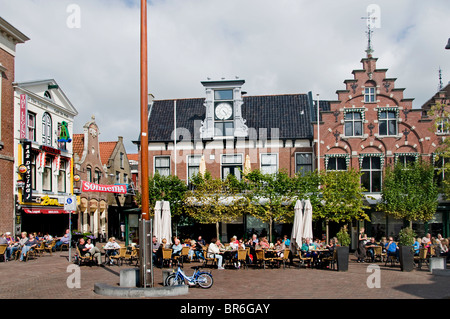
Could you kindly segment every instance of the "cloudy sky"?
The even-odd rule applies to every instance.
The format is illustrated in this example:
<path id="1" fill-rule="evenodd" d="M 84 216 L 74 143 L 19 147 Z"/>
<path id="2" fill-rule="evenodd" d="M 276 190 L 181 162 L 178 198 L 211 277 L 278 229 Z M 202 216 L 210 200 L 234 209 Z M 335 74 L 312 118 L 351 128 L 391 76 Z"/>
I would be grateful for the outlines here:
<path id="1" fill-rule="evenodd" d="M 444 85 L 450 81 L 450 50 L 444 49 L 450 34 L 450 5 L 448 0 L 421 1 L 417 0 L 315 0 L 150 0 L 148 4 L 148 47 L 149 91 L 158 99 L 204 97 L 204 91 L 200 82 L 209 78 L 215 79 L 240 77 L 246 81 L 244 89 L 250 95 L 306 93 L 320 94 L 320 99 L 336 99 L 336 91 L 344 88 L 343 80 L 352 78 L 352 70 L 361 68 L 360 60 L 365 56 L 367 23 L 362 17 L 367 17 L 369 5 L 375 4 L 379 12 L 369 10 L 371 14 L 379 17 L 373 30 L 373 56 L 378 58 L 377 68 L 388 68 L 387 77 L 397 78 L 396 87 L 405 88 L 405 97 L 415 98 L 413 106 L 417 109 L 438 90 L 440 69 Z M 0 0 L 0 15 L 31 39 L 17 47 L 16 64 L 16 82 L 54 78 L 80 113 L 75 119 L 74 132 L 81 133 L 83 125 L 94 115 L 100 128 L 100 141 L 113 141 L 123 136 L 128 153 L 135 153 L 137 149 L 130 141 L 138 139 L 140 128 L 140 0 Z"/>

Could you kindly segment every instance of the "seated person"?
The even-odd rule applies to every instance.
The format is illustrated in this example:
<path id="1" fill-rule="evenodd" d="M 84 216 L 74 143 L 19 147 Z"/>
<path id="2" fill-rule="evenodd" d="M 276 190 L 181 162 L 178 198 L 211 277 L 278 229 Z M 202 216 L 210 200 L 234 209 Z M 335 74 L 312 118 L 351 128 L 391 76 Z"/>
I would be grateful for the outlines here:
<path id="1" fill-rule="evenodd" d="M 53 251 L 57 251 L 55 250 L 61 246 L 61 245 L 65 244 L 69 245 L 70 243 L 71 238 L 70 231 L 71 230 L 67 229 L 65 234 L 61 237 L 59 239 L 56 243 L 52 250 Z"/>
<path id="2" fill-rule="evenodd" d="M 24 261 L 24 259 L 28 252 L 33 248 L 39 245 L 39 241 L 35 238 L 33 234 L 31 234 L 30 233 L 29 238 L 25 243 L 22 248 L 22 252 L 20 257 L 20 261 Z"/>
<path id="3" fill-rule="evenodd" d="M 262 237 L 259 242 L 259 247 L 262 249 L 269 249 L 270 247 L 270 245 L 266 237 Z"/>
<path id="4" fill-rule="evenodd" d="M 225 269 L 222 267 L 223 259 L 223 258 L 221 254 L 220 255 L 220 250 L 216 243 L 217 243 L 217 239 L 215 238 L 214 237 L 211 241 L 210 245 L 208 247 L 207 254 L 208 258 L 216 258 L 217 260 L 218 269 Z"/>
<path id="5" fill-rule="evenodd" d="M 419 238 L 417 238 L 414 243 L 413 245 L 414 255 L 417 256 L 419 255 L 421 244 L 419 241 Z"/>
<path id="6" fill-rule="evenodd" d="M 87 254 L 97 259 L 97 262 L 99 266 L 102 264 L 101 261 L 101 254 L 100 250 L 96 247 L 95 246 L 90 249 L 87 246 L 86 248 L 86 243 L 84 239 L 85 238 L 81 238 L 78 245 L 79 253 L 80 251 L 81 256 L 85 256 Z"/>
<path id="7" fill-rule="evenodd" d="M 105 254 L 107 258 L 109 258 L 118 254 L 118 251 L 116 250 L 120 249 L 120 246 L 116 241 L 115 237 L 111 237 L 104 247 L 102 248 L 105 250 Z M 112 263 L 112 260 L 109 261 Z M 90 240 L 89 238 L 88 240 Z"/>
<path id="8" fill-rule="evenodd" d="M 277 239 L 276 243 L 274 247 L 274 248 L 276 252 L 277 256 L 282 258 L 284 255 L 284 251 L 286 247 L 282 239 L 280 238 L 278 239 Z"/>
<path id="9" fill-rule="evenodd" d="M 311 241 L 309 238 L 307 238 L 300 249 L 302 254 L 307 257 L 312 257 L 314 262 L 316 260 L 318 255 L 317 253 L 318 252 L 312 251 L 316 249 L 316 246 Z"/>
<path id="10" fill-rule="evenodd" d="M 394 241 L 392 236 L 389 237 L 389 241 L 386 245 L 386 251 L 388 258 L 389 256 L 393 256 L 397 258 L 398 258 L 398 249 L 397 245 Z"/>
<path id="11" fill-rule="evenodd" d="M 180 256 L 183 246 L 181 244 L 179 239 L 177 238 L 175 238 L 174 243 L 172 246 L 172 258 L 176 256 Z"/>
<path id="12" fill-rule="evenodd" d="M 372 263 L 375 259 L 375 254 L 374 247 L 377 246 L 376 241 L 375 243 L 375 238 L 371 237 L 365 245 L 367 257 L 368 256 L 371 260 Z"/>

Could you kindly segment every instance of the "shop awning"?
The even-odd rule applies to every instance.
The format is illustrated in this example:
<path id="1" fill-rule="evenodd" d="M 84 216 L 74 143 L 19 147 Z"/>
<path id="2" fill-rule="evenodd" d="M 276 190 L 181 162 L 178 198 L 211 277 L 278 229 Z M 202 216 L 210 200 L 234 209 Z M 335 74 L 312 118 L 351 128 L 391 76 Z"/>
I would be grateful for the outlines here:
<path id="1" fill-rule="evenodd" d="M 44 208 L 46 209 L 40 208 L 23 208 L 24 212 L 28 214 L 67 214 L 70 212 L 68 211 L 67 211 L 62 208 Z"/>

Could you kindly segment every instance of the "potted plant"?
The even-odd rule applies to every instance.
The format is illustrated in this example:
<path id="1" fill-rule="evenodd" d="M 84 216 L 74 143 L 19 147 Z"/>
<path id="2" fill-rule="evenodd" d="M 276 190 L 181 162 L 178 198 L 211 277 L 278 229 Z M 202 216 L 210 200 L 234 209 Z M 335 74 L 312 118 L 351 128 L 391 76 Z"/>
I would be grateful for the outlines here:
<path id="1" fill-rule="evenodd" d="M 413 247 L 416 235 L 411 227 L 406 227 L 401 229 L 399 233 L 399 239 L 398 243 L 399 249 L 399 257 L 401 269 L 403 271 L 412 271 L 414 267 L 414 254 Z"/>
<path id="2" fill-rule="evenodd" d="M 345 224 L 336 235 L 336 237 L 338 240 L 338 246 L 334 249 L 336 249 L 337 259 L 337 270 L 340 271 L 347 271 L 348 269 L 349 251 L 349 246 L 351 242 L 351 239 L 349 234 L 348 233 L 347 227 Z"/>

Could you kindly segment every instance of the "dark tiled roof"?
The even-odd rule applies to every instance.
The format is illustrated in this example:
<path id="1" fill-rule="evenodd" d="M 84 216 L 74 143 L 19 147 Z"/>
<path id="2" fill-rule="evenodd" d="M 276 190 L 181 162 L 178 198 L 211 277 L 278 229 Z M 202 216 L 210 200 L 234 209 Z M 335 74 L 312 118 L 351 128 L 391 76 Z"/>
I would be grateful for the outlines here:
<path id="1" fill-rule="evenodd" d="M 279 139 L 288 138 L 301 138 L 312 139 L 311 112 L 312 105 L 310 99 L 307 94 L 287 94 L 283 95 L 249 96 L 243 97 L 242 114 L 249 129 L 249 138 L 256 139 L 268 138 L 276 136 L 276 131 L 271 129 L 278 129 Z M 199 129 L 205 117 L 205 113 L 204 98 L 195 98 L 191 99 L 183 99 L 177 100 L 177 134 L 184 139 L 192 138 L 200 140 L 200 136 Z M 174 100 L 155 100 L 149 112 L 149 142 L 162 141 L 169 141 L 173 140 L 172 133 L 173 132 Z"/>

